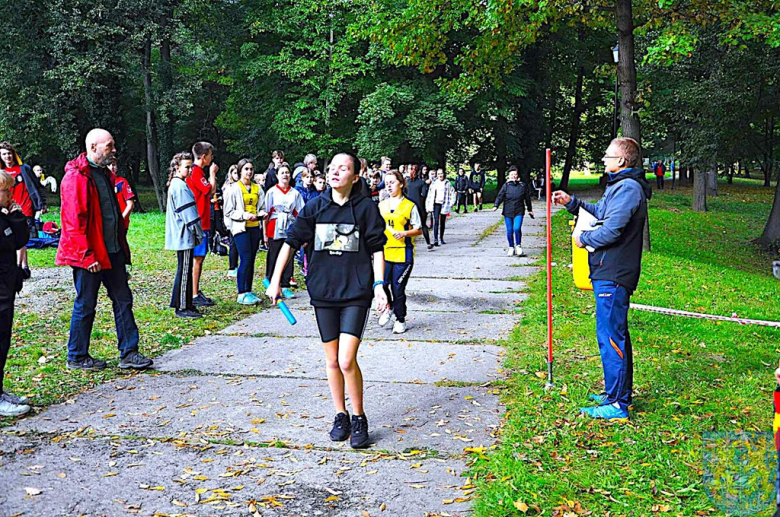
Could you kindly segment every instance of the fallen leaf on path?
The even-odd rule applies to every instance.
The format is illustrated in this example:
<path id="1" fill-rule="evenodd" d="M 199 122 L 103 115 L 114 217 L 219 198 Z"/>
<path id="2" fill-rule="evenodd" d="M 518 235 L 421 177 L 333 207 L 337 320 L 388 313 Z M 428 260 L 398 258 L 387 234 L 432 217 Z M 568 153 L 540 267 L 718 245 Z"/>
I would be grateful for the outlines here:
<path id="1" fill-rule="evenodd" d="M 37 488 L 31 487 L 25 487 L 25 489 L 27 496 L 36 496 L 41 494 L 42 490 Z"/>

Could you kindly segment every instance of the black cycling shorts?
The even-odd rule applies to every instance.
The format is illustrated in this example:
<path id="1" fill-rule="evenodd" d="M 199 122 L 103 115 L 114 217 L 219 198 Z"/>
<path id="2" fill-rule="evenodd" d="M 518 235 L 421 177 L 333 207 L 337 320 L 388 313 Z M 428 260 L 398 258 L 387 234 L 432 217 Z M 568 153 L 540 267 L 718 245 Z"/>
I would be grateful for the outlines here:
<path id="1" fill-rule="evenodd" d="M 366 307 L 354 306 L 346 306 L 344 307 L 315 307 L 315 315 L 322 342 L 325 343 L 340 339 L 338 338 L 343 333 L 352 335 L 362 340 L 363 334 L 367 324 L 370 309 Z"/>

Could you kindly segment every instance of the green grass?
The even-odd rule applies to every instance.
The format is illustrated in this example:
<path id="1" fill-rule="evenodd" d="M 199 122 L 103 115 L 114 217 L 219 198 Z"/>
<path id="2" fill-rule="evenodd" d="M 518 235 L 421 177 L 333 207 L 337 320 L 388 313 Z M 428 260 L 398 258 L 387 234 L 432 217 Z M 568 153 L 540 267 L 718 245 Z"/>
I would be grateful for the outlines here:
<path id="1" fill-rule="evenodd" d="M 110 379 L 127 375 L 116 368 L 118 354 L 113 316 L 106 292 L 101 290 L 90 350 L 93 356 L 109 360 L 109 368 L 101 372 L 70 371 L 65 368 L 68 334 L 74 291 L 70 275 L 65 270 L 62 283 L 37 295 L 46 301 L 37 308 L 17 303 L 12 346 L 6 368 L 5 388 L 11 391 L 30 396 L 34 405 L 38 407 L 60 402 L 85 389 Z M 218 302 L 215 307 L 205 309 L 206 317 L 195 320 L 177 319 L 168 305 L 176 263 L 175 253 L 164 250 L 164 213 L 132 214 L 129 236 L 133 262 L 130 284 L 134 295 L 135 317 L 140 329 L 142 353 L 154 357 L 210 333 L 214 333 L 237 321 L 257 312 L 262 309 L 236 305 L 236 280 L 225 277 L 228 259 L 210 254 L 206 259 L 200 288 Z M 55 249 L 30 250 L 30 261 L 33 271 L 54 266 Z M 261 277 L 264 273 L 265 254 L 261 253 L 257 261 L 255 276 L 255 292 L 262 293 Z M 46 218 L 59 219 L 55 208 Z M 29 282 L 24 289 L 35 289 L 35 282 Z M 10 419 L 0 420 L 0 425 L 11 423 Z"/>
<path id="2" fill-rule="evenodd" d="M 529 280 L 530 298 L 522 305 L 523 318 L 508 341 L 505 369 L 509 378 L 502 396 L 508 410 L 499 443 L 485 454 L 474 453 L 471 474 L 479 488 L 475 515 L 489 517 L 524 515 L 516 506 L 528 505 L 527 515 L 562 515 L 577 505 L 594 515 L 722 515 L 706 496 L 702 482 L 702 433 L 708 431 L 771 431 L 773 376 L 779 354 L 780 333 L 778 329 L 679 318 L 636 311 L 629 313 L 635 360 L 635 406 L 630 424 L 593 422 L 578 416 L 578 408 L 586 404 L 587 394 L 602 391 L 602 370 L 595 339 L 593 294 L 574 289 L 570 268 L 569 215 L 562 211 L 553 218 L 554 254 L 555 390 L 544 391 L 546 364 L 546 305 L 544 273 Z M 710 213 L 692 213 L 690 189 L 654 194 L 650 214 L 653 252 L 644 255 L 642 280 L 632 302 L 731 316 L 732 312 L 746 317 L 779 321 L 780 283 L 771 276 L 771 256 L 749 244 L 760 233 L 770 208 L 773 191 L 747 182 L 737 182 L 732 186 L 720 184 L 720 196 L 709 200 Z"/>

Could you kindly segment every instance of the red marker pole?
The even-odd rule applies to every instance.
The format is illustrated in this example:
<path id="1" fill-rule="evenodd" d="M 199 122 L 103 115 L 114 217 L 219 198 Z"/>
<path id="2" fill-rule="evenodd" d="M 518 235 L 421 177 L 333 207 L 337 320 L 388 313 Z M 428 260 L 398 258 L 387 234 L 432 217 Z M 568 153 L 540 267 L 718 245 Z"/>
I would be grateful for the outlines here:
<path id="1" fill-rule="evenodd" d="M 552 181 L 551 174 L 551 148 L 546 149 L 546 176 L 545 180 L 546 194 L 546 214 L 547 218 L 546 225 L 547 247 L 547 309 L 548 353 L 547 363 L 548 367 L 548 379 L 545 387 L 548 389 L 554 387 L 553 376 L 553 325 L 552 302 L 552 256 L 551 223 L 551 199 L 552 195 L 551 188 Z"/>

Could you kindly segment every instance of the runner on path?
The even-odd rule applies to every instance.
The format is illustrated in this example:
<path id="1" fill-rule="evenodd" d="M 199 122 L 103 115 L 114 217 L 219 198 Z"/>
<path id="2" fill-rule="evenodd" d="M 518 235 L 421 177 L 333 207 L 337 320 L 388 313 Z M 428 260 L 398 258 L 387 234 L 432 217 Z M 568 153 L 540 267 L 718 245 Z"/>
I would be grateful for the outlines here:
<path id="1" fill-rule="evenodd" d="M 469 188 L 473 195 L 474 211 L 482 211 L 483 195 L 486 179 L 485 173 L 480 170 L 480 163 L 475 163 L 469 178 Z"/>
<path id="2" fill-rule="evenodd" d="M 423 166 L 420 173 L 416 167 L 412 168 L 410 179 L 406 182 L 406 197 L 416 205 L 419 214 L 422 222 L 422 234 L 427 244 L 427 248 L 430 252 L 433 248 L 430 238 L 429 229 L 425 222 L 427 218 L 426 206 L 426 200 L 429 189 L 429 186 L 426 180 L 427 167 Z"/>
<path id="3" fill-rule="evenodd" d="M 519 180 L 517 166 L 511 166 L 508 171 L 508 181 L 501 188 L 496 198 L 493 211 L 497 210 L 503 202 L 502 214 L 504 218 L 508 243 L 509 247 L 506 256 L 524 256 L 521 245 L 522 235 L 522 225 L 526 207 L 530 216 L 533 218 L 533 211 L 530 190 L 528 184 Z"/>
<path id="4" fill-rule="evenodd" d="M 426 201 L 426 208 L 429 213 L 433 213 L 433 230 L 434 246 L 445 245 L 444 236 L 446 225 L 446 220 L 455 201 L 456 195 L 454 188 L 446 178 L 445 170 L 441 168 L 437 170 L 437 180 L 430 186 Z"/>
<path id="5" fill-rule="evenodd" d="M 291 259 L 294 251 L 305 244 L 313 248 L 307 283 L 321 339 L 325 348 L 327 378 L 337 414 L 329 437 L 334 441 L 344 441 L 351 436 L 350 443 L 353 448 L 363 448 L 369 445 L 368 423 L 363 406 L 363 378 L 357 359 L 357 352 L 364 332 L 373 298 L 377 298 L 377 311 L 384 311 L 388 305 L 384 284 L 384 266 L 385 224 L 376 205 L 362 194 L 358 178 L 360 163 L 357 157 L 347 152 L 333 156 L 330 167 L 329 180 L 331 188 L 306 206 L 294 225 L 289 229 L 286 241 L 281 250 L 266 293 L 274 304 L 280 297 L 285 268 Z M 353 412 L 351 422 L 345 405 L 345 384 L 351 400 Z"/>
<path id="6" fill-rule="evenodd" d="M 405 320 L 407 312 L 405 290 L 414 264 L 414 237 L 421 235 L 423 225 L 417 206 L 403 195 L 405 181 L 400 171 L 390 171 L 384 176 L 385 186 L 391 197 L 379 204 L 379 210 L 386 223 L 385 235 L 388 239 L 384 249 L 385 263 L 385 291 L 392 295 L 391 306 L 379 316 L 379 326 L 385 326 L 395 314 L 395 321 L 392 332 L 399 335 L 408 329 Z"/>

